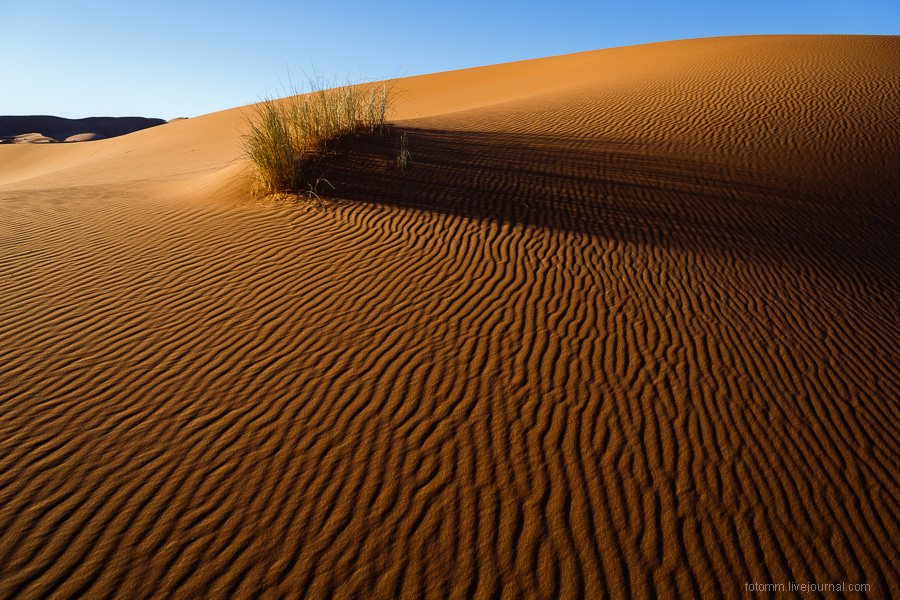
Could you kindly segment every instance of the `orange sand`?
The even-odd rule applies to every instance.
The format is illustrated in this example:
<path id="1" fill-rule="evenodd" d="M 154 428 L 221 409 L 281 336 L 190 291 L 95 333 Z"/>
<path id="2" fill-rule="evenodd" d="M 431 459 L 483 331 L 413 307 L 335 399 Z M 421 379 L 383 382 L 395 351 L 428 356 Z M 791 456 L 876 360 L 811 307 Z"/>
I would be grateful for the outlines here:
<path id="1" fill-rule="evenodd" d="M 326 213 L 249 202 L 240 147 L 242 108 L 174 122 L 114 138 L 75 144 L 0 145 L 0 598 L 746 598 L 746 583 L 868 583 L 870 598 L 900 594 L 900 37 L 765 36 L 690 40 L 606 50 L 404 79 L 392 136 L 349 142 L 326 176 L 336 189 Z M 414 165 L 404 173 L 391 166 L 399 133 L 408 132 Z"/>

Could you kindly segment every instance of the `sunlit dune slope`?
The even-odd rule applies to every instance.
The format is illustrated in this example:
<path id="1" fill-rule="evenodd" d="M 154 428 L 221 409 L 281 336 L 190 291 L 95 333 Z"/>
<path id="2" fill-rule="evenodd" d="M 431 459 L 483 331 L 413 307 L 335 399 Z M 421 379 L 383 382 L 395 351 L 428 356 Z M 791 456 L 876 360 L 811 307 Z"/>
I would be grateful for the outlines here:
<path id="1" fill-rule="evenodd" d="M 401 121 L 458 112 L 456 123 L 472 110 L 495 111 L 519 122 L 558 110 L 559 127 L 577 134 L 677 151 L 691 150 L 787 172 L 799 161 L 854 175 L 889 168 L 898 153 L 892 143 L 898 117 L 896 89 L 896 37 L 870 36 L 748 36 L 736 38 L 711 38 L 610 49 L 402 79 L 398 81 L 394 118 Z M 202 176 L 240 161 L 240 139 L 252 108 L 240 107 L 135 133 L 123 138 L 98 141 L 87 147 L 69 145 L 37 148 L 1 147 L 0 183 L 26 179 L 42 174 L 52 175 L 53 185 L 104 180 L 144 180 L 178 176 Z M 122 164 L 111 170 L 108 158 Z"/>
<path id="2" fill-rule="evenodd" d="M 251 202 L 239 146 L 248 107 L 177 121 L 111 139 L 72 144 L 0 146 L 0 598 L 746 598 L 748 583 L 862 585 L 870 598 L 888 598 L 900 588 L 900 240 L 900 37 L 762 36 L 679 41 L 606 50 L 402 79 L 391 135 L 348 140 L 328 164 L 328 211 Z M 404 132 L 409 140 L 412 168 L 397 169 L 395 148 Z"/>

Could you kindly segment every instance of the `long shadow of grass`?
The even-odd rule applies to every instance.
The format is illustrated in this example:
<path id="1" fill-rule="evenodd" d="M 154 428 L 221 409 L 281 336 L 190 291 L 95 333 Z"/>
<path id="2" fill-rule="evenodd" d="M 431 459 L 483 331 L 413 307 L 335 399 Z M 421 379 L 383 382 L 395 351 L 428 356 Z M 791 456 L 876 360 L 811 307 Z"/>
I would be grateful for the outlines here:
<path id="1" fill-rule="evenodd" d="M 815 263 L 876 271 L 872 274 L 892 280 L 896 288 L 900 264 L 900 247 L 896 233 L 900 228 L 900 203 L 860 193 L 858 198 L 846 198 L 804 188 L 797 181 L 739 169 L 723 160 L 720 164 L 660 154 L 611 140 L 485 132 L 403 128 L 409 137 L 413 167 L 402 172 L 396 165 L 396 147 L 401 131 L 396 129 L 390 137 L 365 137 L 348 141 L 326 175 L 341 198 L 497 221 L 513 222 L 690 251 L 748 254 L 770 260 L 793 260 L 810 266 Z"/>

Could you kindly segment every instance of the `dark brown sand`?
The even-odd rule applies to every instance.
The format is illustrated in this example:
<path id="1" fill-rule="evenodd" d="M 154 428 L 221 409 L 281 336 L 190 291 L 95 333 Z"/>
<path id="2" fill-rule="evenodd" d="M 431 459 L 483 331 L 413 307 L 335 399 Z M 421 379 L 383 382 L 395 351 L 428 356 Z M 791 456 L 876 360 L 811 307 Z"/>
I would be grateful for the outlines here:
<path id="1" fill-rule="evenodd" d="M 747 592 L 751 584 L 864 584 L 871 589 L 847 597 L 887 598 L 900 593 L 900 102 L 900 37 L 760 37 L 691 40 L 615 49 L 400 80 L 406 98 L 390 137 L 355 140 L 333 164 L 327 178 L 337 188 L 327 212 L 263 206 L 244 200 L 238 145 L 242 113 L 229 111 L 87 144 L 2 146 L 0 159 L 0 598 L 832 598 L 835 593 Z M 408 133 L 414 166 L 402 173 L 392 164 L 400 132 Z"/>

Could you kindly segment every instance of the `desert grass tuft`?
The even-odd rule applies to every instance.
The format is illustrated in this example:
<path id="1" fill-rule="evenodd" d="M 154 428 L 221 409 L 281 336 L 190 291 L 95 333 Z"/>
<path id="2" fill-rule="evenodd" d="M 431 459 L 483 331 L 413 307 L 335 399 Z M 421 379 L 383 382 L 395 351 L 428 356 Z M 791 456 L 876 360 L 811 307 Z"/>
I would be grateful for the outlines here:
<path id="1" fill-rule="evenodd" d="M 408 137 L 406 132 L 403 132 L 398 145 L 397 163 L 398 167 L 401 171 L 405 171 L 411 163 L 411 157 L 408 146 Z"/>
<path id="2" fill-rule="evenodd" d="M 339 140 L 347 135 L 370 134 L 384 134 L 391 98 L 391 83 L 381 82 L 375 84 L 348 85 L 332 88 L 314 87 L 313 91 L 278 99 L 267 99 L 255 106 L 253 114 L 248 118 L 249 132 L 243 139 L 243 151 L 253 168 L 251 193 L 256 197 L 305 196 L 318 199 L 318 186 L 324 182 L 323 160 Z"/>

